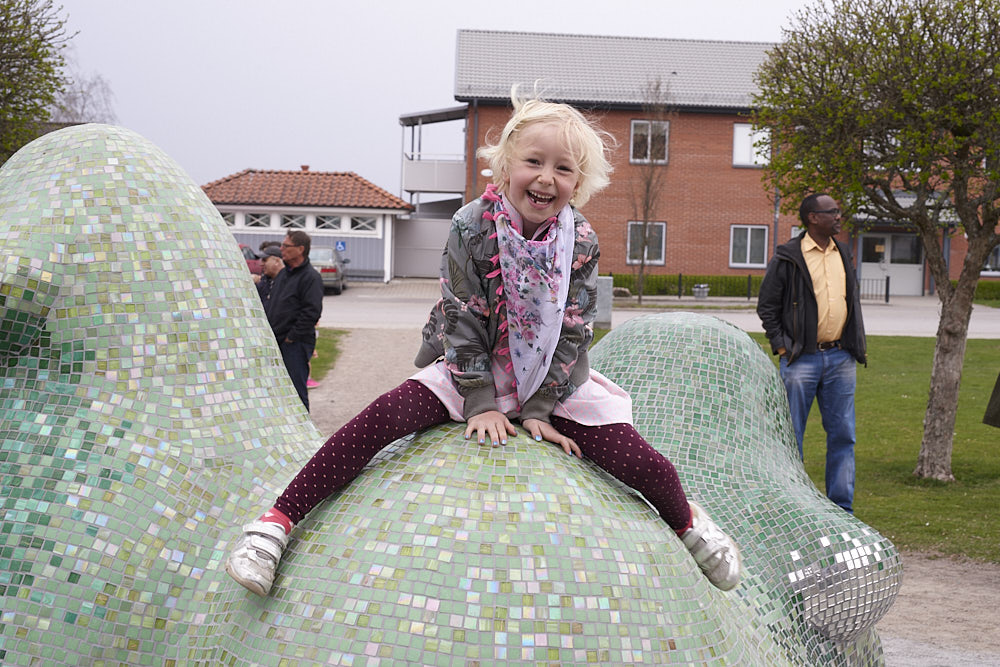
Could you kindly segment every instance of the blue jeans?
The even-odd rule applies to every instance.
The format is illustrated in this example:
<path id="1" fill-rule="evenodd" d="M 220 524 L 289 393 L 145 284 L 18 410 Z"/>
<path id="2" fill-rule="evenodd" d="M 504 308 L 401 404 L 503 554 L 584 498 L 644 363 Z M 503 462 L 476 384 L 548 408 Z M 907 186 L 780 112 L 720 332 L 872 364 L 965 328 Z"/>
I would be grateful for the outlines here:
<path id="1" fill-rule="evenodd" d="M 308 413 L 309 407 L 308 390 L 306 386 L 309 375 L 309 364 L 316 344 L 296 341 L 292 342 L 281 341 L 279 346 L 287 372 Z"/>
<path id="2" fill-rule="evenodd" d="M 825 474 L 826 493 L 828 498 L 847 511 L 852 512 L 855 477 L 855 414 L 856 362 L 852 355 L 838 347 L 828 350 L 802 355 L 790 365 L 783 356 L 780 361 L 780 374 L 786 389 L 795 434 L 801 458 L 803 454 L 803 437 L 810 409 L 814 399 L 817 401 L 827 439 Z"/>

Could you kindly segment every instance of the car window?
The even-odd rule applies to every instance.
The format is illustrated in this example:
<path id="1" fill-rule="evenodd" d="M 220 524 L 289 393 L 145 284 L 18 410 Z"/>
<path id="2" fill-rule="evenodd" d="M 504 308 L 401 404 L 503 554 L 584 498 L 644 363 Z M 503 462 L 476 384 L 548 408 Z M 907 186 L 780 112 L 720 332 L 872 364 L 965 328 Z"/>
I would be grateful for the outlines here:
<path id="1" fill-rule="evenodd" d="M 310 253 L 310 261 L 326 262 L 333 263 L 333 248 L 313 248 Z"/>

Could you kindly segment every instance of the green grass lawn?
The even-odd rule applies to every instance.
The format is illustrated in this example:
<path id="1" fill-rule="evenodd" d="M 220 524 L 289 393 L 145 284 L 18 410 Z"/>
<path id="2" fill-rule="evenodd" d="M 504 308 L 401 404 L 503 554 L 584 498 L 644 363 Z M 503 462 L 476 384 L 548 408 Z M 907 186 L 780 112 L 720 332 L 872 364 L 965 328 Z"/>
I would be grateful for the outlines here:
<path id="1" fill-rule="evenodd" d="M 344 330 L 320 328 L 317 331 L 317 341 L 315 351 L 315 356 L 310 363 L 310 373 L 312 378 L 318 381 L 323 379 L 328 372 L 335 364 L 340 352 L 339 340 L 348 333 Z"/>
<path id="2" fill-rule="evenodd" d="M 1000 563 L 1000 430 L 981 423 L 982 417 L 1000 367 L 1000 340 L 968 340 L 952 455 L 953 484 L 916 479 L 913 475 L 920 447 L 935 340 L 931 338 L 869 336 L 869 366 L 859 366 L 856 401 L 858 444 L 856 450 L 856 485 L 855 512 L 858 517 L 894 541 L 899 549 L 958 555 Z M 817 487 L 822 491 L 825 441 L 818 410 L 813 406 L 805 437 L 805 468 Z M 339 338 L 347 332 L 320 328 L 312 371 L 314 379 L 321 379 L 337 360 Z M 750 334 L 757 342 L 767 345 L 763 334 Z M 608 332 L 598 330 L 596 340 Z"/>
<path id="3" fill-rule="evenodd" d="M 952 460 L 953 484 L 914 478 L 913 474 L 919 453 L 935 342 L 932 338 L 869 336 L 869 366 L 859 366 L 856 400 L 857 426 L 855 515 L 887 536 L 901 549 L 934 552 L 1000 562 L 1000 430 L 982 423 L 983 413 L 1000 369 L 1000 340 L 968 340 L 955 428 Z M 815 404 L 807 426 L 804 444 L 806 470 L 818 488 L 823 489 L 825 438 Z M 762 346 L 766 344 L 763 334 L 751 334 Z"/>

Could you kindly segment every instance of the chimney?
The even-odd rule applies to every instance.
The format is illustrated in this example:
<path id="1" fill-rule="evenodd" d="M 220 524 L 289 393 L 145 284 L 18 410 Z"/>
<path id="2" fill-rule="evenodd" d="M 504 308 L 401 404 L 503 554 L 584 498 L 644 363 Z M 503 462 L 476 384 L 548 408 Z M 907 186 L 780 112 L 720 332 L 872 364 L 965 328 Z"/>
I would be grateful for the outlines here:
<path id="1" fill-rule="evenodd" d="M 309 165 L 301 165 L 301 171 L 304 172 L 308 172 L 309 170 Z"/>

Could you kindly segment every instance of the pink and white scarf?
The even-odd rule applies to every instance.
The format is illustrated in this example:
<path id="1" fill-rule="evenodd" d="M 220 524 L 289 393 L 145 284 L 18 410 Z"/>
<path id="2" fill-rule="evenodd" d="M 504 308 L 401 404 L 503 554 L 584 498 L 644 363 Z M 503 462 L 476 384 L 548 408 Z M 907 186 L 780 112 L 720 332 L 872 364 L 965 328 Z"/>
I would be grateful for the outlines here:
<path id="1" fill-rule="evenodd" d="M 523 238 L 523 225 L 520 215 L 503 195 L 495 218 L 499 247 L 499 265 L 507 303 L 509 352 L 517 387 L 518 402 L 523 405 L 540 387 L 548 372 L 560 336 L 569 287 L 575 237 L 574 215 L 569 204 L 563 208 L 539 241 Z"/>

